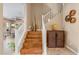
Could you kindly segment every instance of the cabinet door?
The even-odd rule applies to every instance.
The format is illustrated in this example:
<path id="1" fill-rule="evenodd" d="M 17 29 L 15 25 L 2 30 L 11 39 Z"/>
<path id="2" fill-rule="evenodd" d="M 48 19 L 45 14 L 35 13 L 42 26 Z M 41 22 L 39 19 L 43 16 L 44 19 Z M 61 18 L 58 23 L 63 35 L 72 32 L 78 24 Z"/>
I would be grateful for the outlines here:
<path id="1" fill-rule="evenodd" d="M 64 47 L 64 32 L 63 31 L 60 31 L 56 32 L 56 47 Z"/>
<path id="2" fill-rule="evenodd" d="M 53 31 L 48 31 L 47 34 L 47 44 L 48 48 L 55 48 L 55 32 Z"/>

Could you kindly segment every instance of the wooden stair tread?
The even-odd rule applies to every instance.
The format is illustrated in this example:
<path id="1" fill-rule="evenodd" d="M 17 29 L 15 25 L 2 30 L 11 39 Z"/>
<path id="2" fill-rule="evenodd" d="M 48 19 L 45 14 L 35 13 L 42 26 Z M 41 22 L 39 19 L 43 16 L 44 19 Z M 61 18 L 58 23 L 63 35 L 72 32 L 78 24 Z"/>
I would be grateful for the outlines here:
<path id="1" fill-rule="evenodd" d="M 38 32 L 33 31 L 29 31 L 28 34 L 37 35 L 41 35 L 42 34 L 41 31 L 36 31 Z"/>
<path id="2" fill-rule="evenodd" d="M 42 47 L 42 40 L 40 39 L 33 39 L 35 40 L 31 39 L 27 39 L 24 43 L 24 47 L 28 48 L 28 46 L 31 47 Z"/>
<path id="3" fill-rule="evenodd" d="M 27 38 L 41 38 L 43 36 L 39 35 L 27 35 Z"/>
<path id="4" fill-rule="evenodd" d="M 42 42 L 42 39 L 26 39 L 25 42 Z"/>
<path id="5" fill-rule="evenodd" d="M 42 39 L 42 37 L 27 37 L 27 39 Z"/>
<path id="6" fill-rule="evenodd" d="M 24 49 L 25 48 L 37 47 L 38 49 L 38 47 L 42 47 L 42 42 L 31 42 L 27 43 L 28 42 L 24 43 L 23 47 L 24 45 Z"/>
<path id="7" fill-rule="evenodd" d="M 34 48 L 26 49 L 24 48 L 20 50 L 21 54 L 42 54 L 42 50 L 39 48 Z"/>

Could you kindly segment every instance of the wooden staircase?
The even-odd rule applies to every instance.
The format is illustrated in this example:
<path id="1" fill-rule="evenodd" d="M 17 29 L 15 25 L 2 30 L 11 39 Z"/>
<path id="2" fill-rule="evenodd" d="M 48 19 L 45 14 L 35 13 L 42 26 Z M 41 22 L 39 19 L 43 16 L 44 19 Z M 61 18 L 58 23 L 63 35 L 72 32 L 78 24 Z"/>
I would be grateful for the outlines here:
<path id="1" fill-rule="evenodd" d="M 28 31 L 25 41 L 24 41 L 22 49 L 20 50 L 20 54 L 42 54 L 42 32 L 40 31 Z"/>

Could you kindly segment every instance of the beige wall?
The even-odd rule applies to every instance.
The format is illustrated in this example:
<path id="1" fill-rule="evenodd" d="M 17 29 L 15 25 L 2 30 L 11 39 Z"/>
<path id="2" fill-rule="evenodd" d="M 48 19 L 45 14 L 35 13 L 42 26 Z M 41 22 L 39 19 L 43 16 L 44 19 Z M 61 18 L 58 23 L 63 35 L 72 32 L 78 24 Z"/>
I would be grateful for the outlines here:
<path id="1" fill-rule="evenodd" d="M 3 31 L 2 33 L 3 29 L 3 24 L 2 26 L 3 22 L 3 9 L 2 11 L 3 7 L 1 3 L 0 4 L 0 54 L 2 54 L 2 49 L 3 51 L 2 46 L 3 42 L 2 44 L 3 36 Z"/>
<path id="2" fill-rule="evenodd" d="M 64 4 L 63 9 L 63 13 L 64 17 L 63 22 L 64 22 L 63 26 L 64 24 L 64 29 L 66 32 L 67 33 L 66 44 L 68 46 L 77 52 L 78 52 L 79 46 L 79 4 Z M 65 19 L 64 21 L 66 15 L 68 15 L 70 10 L 73 10 L 71 9 L 75 9 L 77 12 L 75 16 L 77 20 L 76 19 L 76 23 L 72 23 L 74 24 L 67 22 L 65 22 Z"/>
<path id="3" fill-rule="evenodd" d="M 61 4 L 53 3 L 55 4 L 48 3 L 50 4 L 44 4 L 47 5 L 50 9 L 51 7 L 51 14 L 53 15 L 57 15 L 54 17 L 52 17 L 51 21 L 46 24 L 46 28 L 49 30 L 53 29 L 51 27 L 51 26 L 53 23 L 57 23 L 58 25 L 58 30 L 63 30 L 63 24 L 62 17 L 63 19 L 62 12 L 60 13 L 57 13 L 61 10 L 62 11 L 62 5 Z"/>
<path id="4" fill-rule="evenodd" d="M 33 3 L 32 4 L 28 4 L 28 9 L 27 12 L 28 10 L 27 16 L 28 16 L 27 20 L 28 18 L 27 23 L 28 29 L 30 25 L 31 25 L 32 21 L 36 19 L 36 21 L 38 28 L 41 28 L 42 24 L 41 25 L 42 21 L 41 23 L 42 18 L 42 14 L 44 14 L 48 12 L 48 10 L 49 12 L 51 7 L 51 11 L 52 10 L 54 14 L 56 14 L 60 8 L 60 4 L 48 4 L 36 3 L 37 4 Z M 57 22 L 60 26 L 61 29 L 63 29 L 62 22 L 62 16 L 63 18 L 62 14 L 60 14 L 58 15 L 52 19 L 52 20 L 47 27 L 49 28 L 50 24 L 54 23 L 52 22 Z M 35 18 L 34 19 L 34 17 L 35 17 Z M 45 20 L 46 20 L 46 19 L 45 18 Z"/>
<path id="5" fill-rule="evenodd" d="M 40 4 L 35 3 L 37 4 L 31 4 L 32 12 L 32 20 L 35 20 L 36 18 L 36 22 L 38 29 L 40 29 L 42 24 L 41 19 L 42 19 L 41 15 L 42 17 L 42 4 L 38 3 Z"/>

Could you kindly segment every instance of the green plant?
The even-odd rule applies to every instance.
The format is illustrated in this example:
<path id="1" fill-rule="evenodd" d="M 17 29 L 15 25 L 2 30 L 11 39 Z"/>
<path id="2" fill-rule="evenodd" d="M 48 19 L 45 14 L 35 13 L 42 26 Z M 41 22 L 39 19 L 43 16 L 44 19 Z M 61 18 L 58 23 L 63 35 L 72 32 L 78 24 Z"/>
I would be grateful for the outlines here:
<path id="1" fill-rule="evenodd" d="M 14 42 L 10 42 L 9 44 L 8 42 L 9 48 L 10 48 L 14 50 L 15 50 L 15 43 Z"/>

